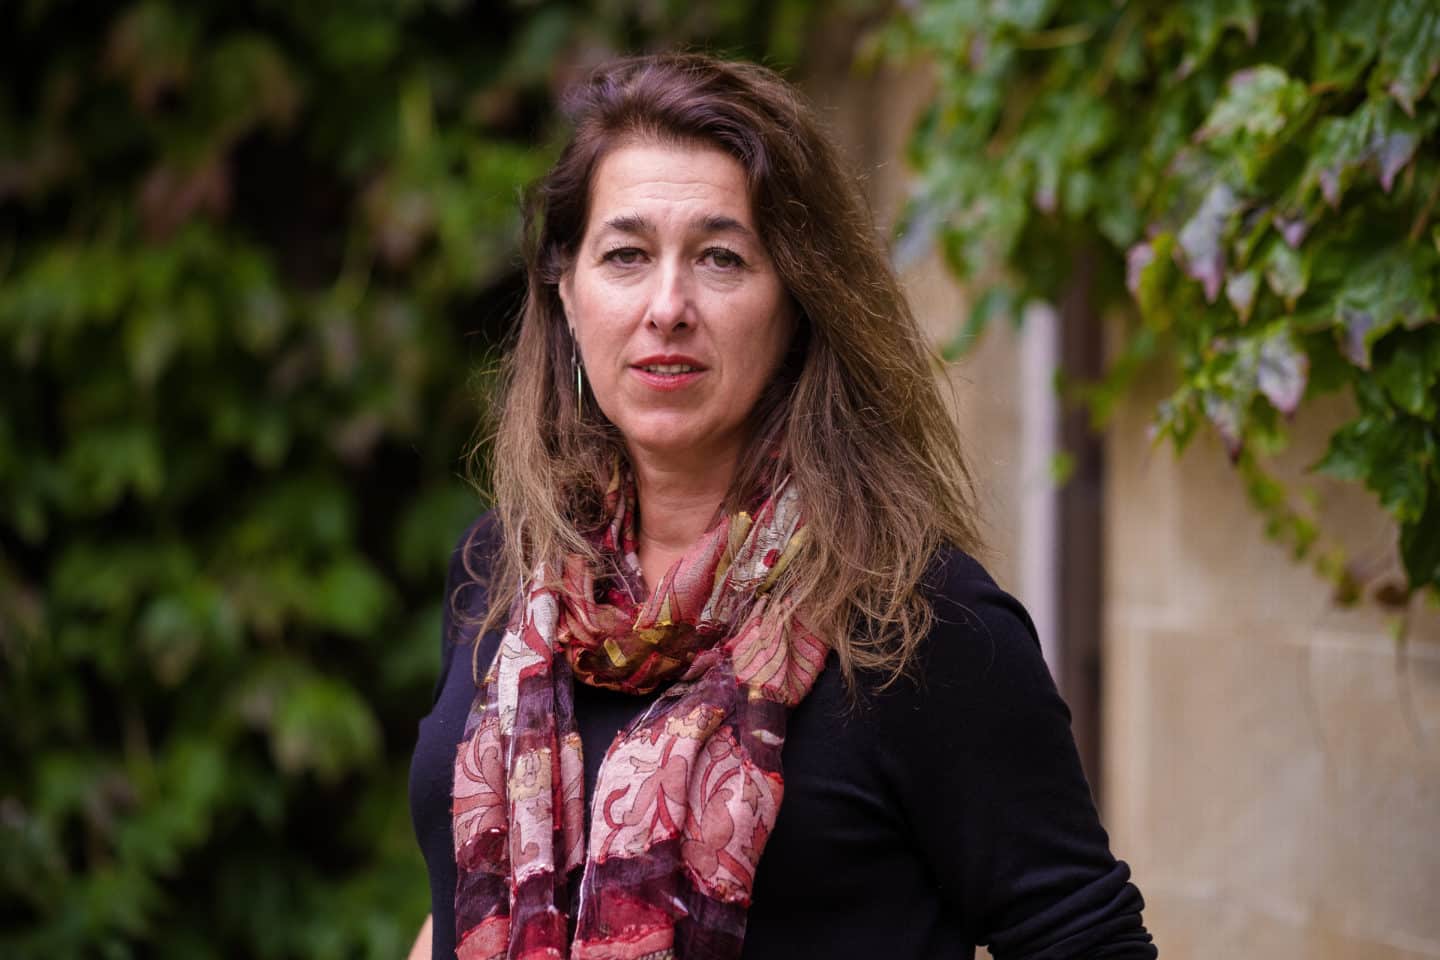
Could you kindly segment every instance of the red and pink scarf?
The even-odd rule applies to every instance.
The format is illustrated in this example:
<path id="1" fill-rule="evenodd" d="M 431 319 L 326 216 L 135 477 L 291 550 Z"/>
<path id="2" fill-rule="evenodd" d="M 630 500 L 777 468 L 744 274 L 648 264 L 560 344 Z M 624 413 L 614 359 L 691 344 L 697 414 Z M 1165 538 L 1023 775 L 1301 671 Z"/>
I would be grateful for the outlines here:
<path id="1" fill-rule="evenodd" d="M 581 557 L 568 557 L 557 574 L 542 563 L 516 599 L 506 633 L 473 703 L 457 754 L 453 791 L 453 836 L 458 873 L 455 899 L 459 960 L 570 958 L 577 960 L 650 960 L 738 957 L 757 866 L 784 794 L 780 760 L 789 710 L 808 693 L 824 663 L 826 646 L 798 622 L 791 604 L 771 590 L 804 538 L 797 495 L 787 483 L 751 515 L 737 512 L 706 532 L 646 598 L 635 549 L 633 480 L 616 477 L 607 496 L 612 520 L 599 542 L 607 569 L 596 572 Z M 581 741 L 575 721 L 573 687 L 575 681 L 641 695 L 664 689 L 653 705 L 619 733 L 602 760 L 587 825 Z"/>

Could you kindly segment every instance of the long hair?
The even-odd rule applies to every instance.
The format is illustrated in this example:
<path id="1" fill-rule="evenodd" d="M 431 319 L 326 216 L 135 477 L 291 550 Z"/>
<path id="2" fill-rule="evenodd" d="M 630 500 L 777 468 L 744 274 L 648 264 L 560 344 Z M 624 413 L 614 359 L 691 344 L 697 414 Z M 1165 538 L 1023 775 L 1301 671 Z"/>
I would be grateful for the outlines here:
<path id="1" fill-rule="evenodd" d="M 596 558 L 589 534 L 602 522 L 603 493 L 624 441 L 585 390 L 577 401 L 572 342 L 557 289 L 585 232 L 592 179 L 607 152 L 627 143 L 657 141 L 715 146 L 733 156 L 746 171 L 757 228 L 792 302 L 799 322 L 791 349 L 752 415 L 752 437 L 721 510 L 733 510 L 786 474 L 799 492 L 808 532 L 803 552 L 779 586 L 794 598 L 804 624 L 831 645 L 848 682 L 861 670 L 900 675 L 930 627 L 932 613 L 921 583 L 936 550 L 946 543 L 972 552 L 978 547 L 971 480 L 955 429 L 938 391 L 931 355 L 899 286 L 855 179 L 797 91 L 769 69 L 690 53 L 622 59 L 601 67 L 564 102 L 574 133 L 550 172 L 528 190 L 524 201 L 526 296 L 515 342 L 504 367 L 493 439 L 491 473 L 502 546 L 491 567 L 488 629 L 502 622 L 518 586 L 540 562 L 574 553 Z"/>

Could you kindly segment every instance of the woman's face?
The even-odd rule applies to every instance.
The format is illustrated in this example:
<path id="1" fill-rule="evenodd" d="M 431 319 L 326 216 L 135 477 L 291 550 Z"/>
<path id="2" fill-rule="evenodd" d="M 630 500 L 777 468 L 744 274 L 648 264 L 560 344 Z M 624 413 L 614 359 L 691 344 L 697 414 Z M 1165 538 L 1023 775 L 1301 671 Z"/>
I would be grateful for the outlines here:
<path id="1" fill-rule="evenodd" d="M 765 386 L 773 379 L 789 344 L 794 325 L 788 298 L 755 226 L 744 169 L 729 154 L 707 146 L 635 143 L 611 151 L 594 171 L 587 227 L 572 266 L 558 286 L 568 321 L 578 342 L 585 373 L 600 409 L 621 432 L 632 452 L 671 461 L 714 464 L 721 458 L 737 459 L 748 437 L 749 419 Z"/>

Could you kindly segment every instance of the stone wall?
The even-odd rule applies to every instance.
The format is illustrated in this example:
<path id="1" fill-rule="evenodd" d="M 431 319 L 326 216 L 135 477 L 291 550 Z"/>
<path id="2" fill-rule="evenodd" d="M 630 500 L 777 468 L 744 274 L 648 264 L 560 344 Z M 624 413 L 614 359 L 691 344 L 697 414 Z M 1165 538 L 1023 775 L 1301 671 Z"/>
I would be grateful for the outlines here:
<path id="1" fill-rule="evenodd" d="M 1116 848 L 1129 857 L 1148 899 L 1147 919 L 1169 960 L 1219 956 L 1269 958 L 1440 958 L 1440 616 L 1417 603 L 1407 645 L 1400 649 L 1377 608 L 1337 608 L 1326 585 L 1266 538 L 1214 436 L 1202 435 L 1182 459 L 1142 440 L 1152 401 L 1162 395 L 1161 383 L 1151 383 L 1144 396 L 1123 412 L 1107 437 L 1105 695 L 1107 820 Z M 1338 403 L 1300 413 L 1292 449 L 1280 462 L 1286 474 L 1315 489 L 1320 514 L 1363 566 L 1384 568 L 1392 563 L 1394 532 L 1363 489 L 1304 475 L 1303 467 L 1317 459 L 1343 407 Z"/>

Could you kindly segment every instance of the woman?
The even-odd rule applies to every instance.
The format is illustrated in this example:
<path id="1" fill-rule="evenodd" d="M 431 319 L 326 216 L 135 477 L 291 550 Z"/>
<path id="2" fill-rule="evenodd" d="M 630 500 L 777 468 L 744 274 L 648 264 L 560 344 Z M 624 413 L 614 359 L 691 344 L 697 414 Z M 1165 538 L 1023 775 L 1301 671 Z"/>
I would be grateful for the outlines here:
<path id="1" fill-rule="evenodd" d="M 528 291 L 493 451 L 497 507 L 467 532 L 453 558 L 438 701 L 421 726 L 410 793 L 432 883 L 434 957 L 970 957 L 981 942 L 997 957 L 1154 957 L 1126 866 L 1112 859 L 1028 616 L 968 555 L 977 545 L 965 463 L 919 335 L 854 184 L 797 94 L 767 69 L 694 56 L 664 56 L 611 63 L 572 96 L 573 139 L 527 202 Z"/>

